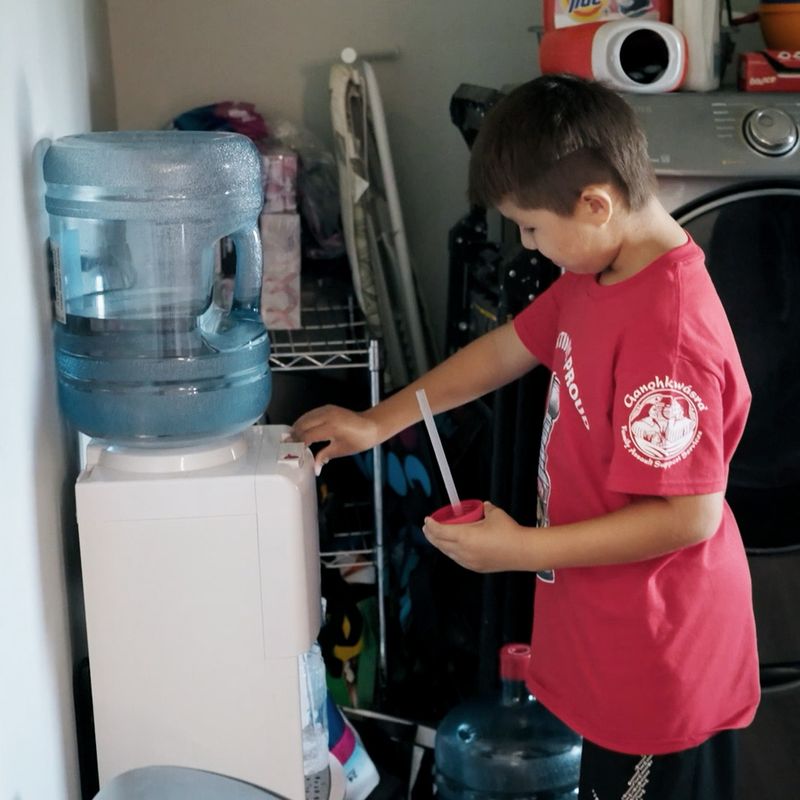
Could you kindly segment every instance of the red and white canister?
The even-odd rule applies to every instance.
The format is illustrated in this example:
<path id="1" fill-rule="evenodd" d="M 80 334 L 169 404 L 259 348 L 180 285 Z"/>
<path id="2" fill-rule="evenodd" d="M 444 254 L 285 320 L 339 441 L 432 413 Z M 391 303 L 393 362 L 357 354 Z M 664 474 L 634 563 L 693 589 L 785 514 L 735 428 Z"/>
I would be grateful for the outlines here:
<path id="1" fill-rule="evenodd" d="M 637 93 L 657 93 L 673 91 L 681 86 L 685 76 L 687 63 L 686 40 L 682 33 L 671 24 L 649 20 L 618 20 L 609 22 L 597 22 L 576 27 L 552 30 L 542 35 L 539 48 L 540 66 L 542 73 L 569 73 L 604 82 L 616 90 Z"/>

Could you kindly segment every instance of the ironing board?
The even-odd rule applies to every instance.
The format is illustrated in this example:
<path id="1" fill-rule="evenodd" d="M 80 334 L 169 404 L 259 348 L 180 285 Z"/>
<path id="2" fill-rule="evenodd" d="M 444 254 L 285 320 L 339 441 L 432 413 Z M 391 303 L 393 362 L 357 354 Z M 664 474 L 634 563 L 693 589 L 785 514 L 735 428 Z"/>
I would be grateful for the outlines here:
<path id="1" fill-rule="evenodd" d="M 337 63 L 332 66 L 330 74 L 331 111 L 338 171 L 343 232 L 356 296 L 374 335 L 384 341 L 388 383 L 395 387 L 404 385 L 429 369 L 429 336 L 424 325 L 409 254 L 380 93 L 374 71 L 368 61 L 360 60 L 353 64 Z"/>

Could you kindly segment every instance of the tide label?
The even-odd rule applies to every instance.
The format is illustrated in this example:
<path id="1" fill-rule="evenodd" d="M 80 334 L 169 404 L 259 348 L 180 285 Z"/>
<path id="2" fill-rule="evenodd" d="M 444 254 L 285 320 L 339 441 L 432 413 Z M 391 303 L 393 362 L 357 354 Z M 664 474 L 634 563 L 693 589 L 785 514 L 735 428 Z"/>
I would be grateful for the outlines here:
<path id="1" fill-rule="evenodd" d="M 544 6 L 545 16 L 545 29 L 568 27 L 587 23 L 611 21 L 621 19 L 646 18 L 670 22 L 669 4 L 668 0 L 545 0 Z"/>

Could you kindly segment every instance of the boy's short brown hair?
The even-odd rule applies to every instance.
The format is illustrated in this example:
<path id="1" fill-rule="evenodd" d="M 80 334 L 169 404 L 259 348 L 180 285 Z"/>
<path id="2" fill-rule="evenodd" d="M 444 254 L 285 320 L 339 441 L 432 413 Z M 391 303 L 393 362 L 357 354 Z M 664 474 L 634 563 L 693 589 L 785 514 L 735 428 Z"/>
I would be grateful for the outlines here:
<path id="1" fill-rule="evenodd" d="M 472 149 L 469 173 L 469 200 L 475 205 L 489 207 L 508 199 L 521 208 L 543 208 L 565 216 L 571 215 L 583 189 L 592 183 L 609 183 L 620 191 L 631 211 L 640 209 L 656 189 L 655 175 L 648 155 L 645 136 L 630 106 L 616 93 L 598 83 L 573 76 L 551 74 L 534 79 L 514 89 L 494 107 L 483 122 Z"/>

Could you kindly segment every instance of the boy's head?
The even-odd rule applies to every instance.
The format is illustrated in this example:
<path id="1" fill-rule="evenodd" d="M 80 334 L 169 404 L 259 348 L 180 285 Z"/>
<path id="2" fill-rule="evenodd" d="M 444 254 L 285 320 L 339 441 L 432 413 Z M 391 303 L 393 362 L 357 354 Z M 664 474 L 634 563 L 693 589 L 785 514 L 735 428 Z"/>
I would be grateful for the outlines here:
<path id="1" fill-rule="evenodd" d="M 541 208 L 566 217 L 572 214 L 584 188 L 593 184 L 607 184 L 615 188 L 628 208 L 635 212 L 644 206 L 656 189 L 655 177 L 648 155 L 645 136 L 628 104 L 616 93 L 600 84 L 569 75 L 545 75 L 516 88 L 495 106 L 484 121 L 472 149 L 469 177 L 469 197 L 472 204 L 489 207 L 508 200 L 520 208 Z"/>

